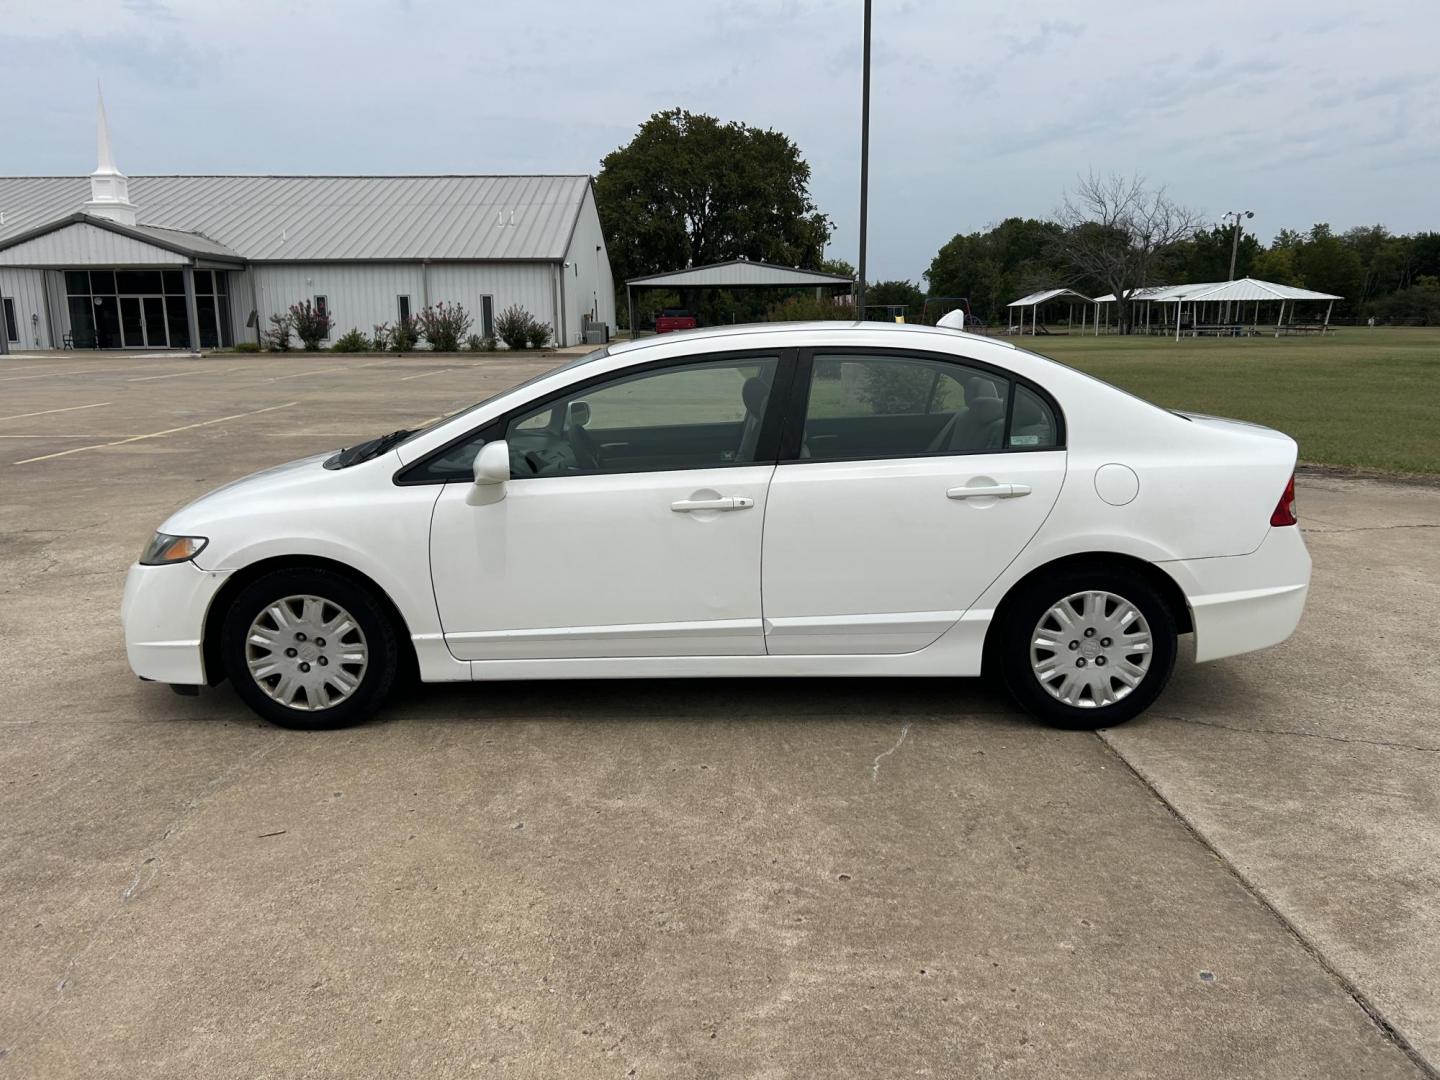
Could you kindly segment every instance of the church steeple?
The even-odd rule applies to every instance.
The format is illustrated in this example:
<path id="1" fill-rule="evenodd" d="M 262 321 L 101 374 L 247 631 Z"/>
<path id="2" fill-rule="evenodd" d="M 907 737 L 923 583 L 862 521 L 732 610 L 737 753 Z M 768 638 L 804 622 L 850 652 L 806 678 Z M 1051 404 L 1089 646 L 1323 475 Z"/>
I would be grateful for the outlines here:
<path id="1" fill-rule="evenodd" d="M 112 156 L 107 119 L 100 87 L 97 80 L 97 168 L 90 178 L 92 198 L 83 206 L 86 213 L 111 220 L 123 225 L 136 225 L 136 208 L 131 204 L 128 194 L 128 178 L 116 167 Z"/>

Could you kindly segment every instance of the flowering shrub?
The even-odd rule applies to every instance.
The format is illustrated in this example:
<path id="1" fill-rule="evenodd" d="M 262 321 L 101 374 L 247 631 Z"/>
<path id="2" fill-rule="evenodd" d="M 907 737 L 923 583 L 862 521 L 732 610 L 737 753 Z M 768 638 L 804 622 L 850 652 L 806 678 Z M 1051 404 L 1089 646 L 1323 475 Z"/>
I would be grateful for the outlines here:
<path id="1" fill-rule="evenodd" d="M 326 312 L 312 305 L 309 299 L 291 305 L 289 312 L 289 319 L 296 335 L 302 342 L 305 350 L 310 351 L 318 350 L 322 341 L 327 337 L 333 325 L 333 321 Z"/>
<path id="2" fill-rule="evenodd" d="M 417 331 L 430 345 L 433 350 L 443 352 L 458 352 L 462 340 L 468 332 L 472 324 L 472 318 L 459 303 L 447 304 L 443 301 L 422 309 L 414 319 Z"/>
<path id="3" fill-rule="evenodd" d="M 542 348 L 549 342 L 552 333 L 550 325 L 534 319 L 525 308 L 512 304 L 496 316 L 494 323 L 494 334 L 511 349 Z"/>
<path id="4" fill-rule="evenodd" d="M 519 305 L 512 304 L 495 316 L 494 327 L 496 336 L 511 349 L 525 349 L 529 341 L 529 328 L 533 320 L 528 311 Z"/>
<path id="5" fill-rule="evenodd" d="M 375 326 L 372 347 L 374 351 L 391 351 L 402 353 L 413 351 L 420 339 L 417 321 L 413 318 L 404 320 L 397 320 L 396 324 L 384 323 Z"/>
<path id="6" fill-rule="evenodd" d="M 272 328 L 264 333 L 265 347 L 270 351 L 285 352 L 291 350 L 291 337 L 292 325 L 289 315 L 273 314 L 268 318 Z"/>

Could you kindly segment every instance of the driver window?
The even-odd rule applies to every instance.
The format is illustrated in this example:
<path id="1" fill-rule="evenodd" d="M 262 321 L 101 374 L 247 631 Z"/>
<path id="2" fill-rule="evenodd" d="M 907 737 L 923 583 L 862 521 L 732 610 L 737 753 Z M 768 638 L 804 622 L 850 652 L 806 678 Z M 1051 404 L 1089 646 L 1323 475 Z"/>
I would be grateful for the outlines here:
<path id="1" fill-rule="evenodd" d="M 623 376 L 608 383 L 579 390 L 511 419 L 506 431 L 514 478 L 706 468 L 754 463 L 759 459 L 761 426 L 778 362 L 776 358 L 751 358 L 690 364 Z"/>

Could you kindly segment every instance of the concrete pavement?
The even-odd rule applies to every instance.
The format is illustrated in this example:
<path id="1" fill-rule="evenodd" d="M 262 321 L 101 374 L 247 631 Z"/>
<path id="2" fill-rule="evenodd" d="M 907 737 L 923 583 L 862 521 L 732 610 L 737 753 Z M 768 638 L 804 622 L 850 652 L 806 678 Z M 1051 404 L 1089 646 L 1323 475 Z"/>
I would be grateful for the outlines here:
<path id="1" fill-rule="evenodd" d="M 400 695 L 379 723 L 335 734 L 293 734 L 258 723 L 225 686 L 190 700 L 133 680 L 125 664 L 116 617 L 121 577 L 147 535 L 172 508 L 228 478 L 456 408 L 534 373 L 521 358 L 237 357 L 118 360 L 75 357 L 0 366 L 0 660 L 0 1074 L 20 1077 L 715 1076 L 1429 1076 L 1440 1057 L 1440 1004 L 1427 978 L 1438 966 L 1440 791 L 1434 726 L 1438 491 L 1318 478 L 1301 484 L 1301 512 L 1317 567 L 1310 610 L 1295 640 L 1267 653 L 1181 669 L 1151 716 L 1098 736 L 1049 731 L 1020 716 L 989 686 L 962 681 L 564 683 L 422 688 Z"/>

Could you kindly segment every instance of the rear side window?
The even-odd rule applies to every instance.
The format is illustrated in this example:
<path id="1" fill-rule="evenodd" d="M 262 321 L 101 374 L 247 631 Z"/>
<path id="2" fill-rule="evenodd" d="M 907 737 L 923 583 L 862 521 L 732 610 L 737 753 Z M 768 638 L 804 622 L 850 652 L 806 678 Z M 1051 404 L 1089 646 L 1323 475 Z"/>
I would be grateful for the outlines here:
<path id="1" fill-rule="evenodd" d="M 835 460 L 937 455 L 1003 450 L 1010 381 L 999 375 L 958 364 L 914 357 L 833 354 L 814 357 L 800 457 L 816 460 Z"/>
<path id="2" fill-rule="evenodd" d="M 1052 449 L 1058 446 L 1058 427 L 1053 409 L 1038 395 L 1022 384 L 1016 388 L 1008 442 L 1009 447 L 1016 449 Z"/>

